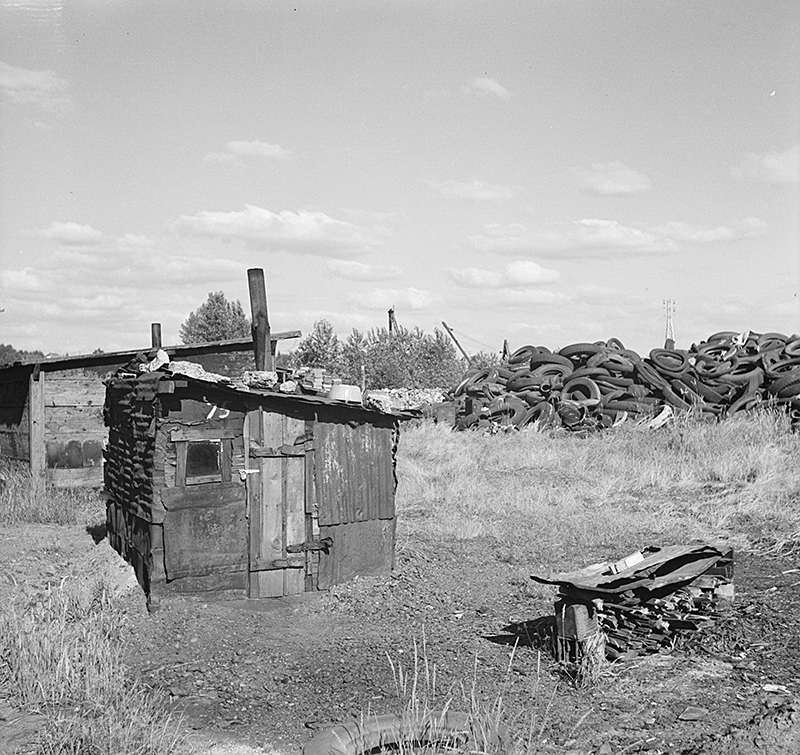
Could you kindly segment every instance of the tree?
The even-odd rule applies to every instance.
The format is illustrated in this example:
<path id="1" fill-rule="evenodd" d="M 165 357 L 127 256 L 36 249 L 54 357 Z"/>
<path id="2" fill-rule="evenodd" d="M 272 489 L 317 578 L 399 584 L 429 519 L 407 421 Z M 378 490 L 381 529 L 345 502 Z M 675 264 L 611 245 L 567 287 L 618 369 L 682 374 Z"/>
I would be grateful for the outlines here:
<path id="1" fill-rule="evenodd" d="M 354 329 L 342 348 L 341 369 L 342 377 L 354 383 L 359 383 L 361 379 L 361 364 L 365 368 L 367 388 L 446 388 L 458 383 L 464 373 L 464 367 L 448 337 L 441 331 L 435 330 L 433 334 L 427 334 L 418 328 L 410 330 L 398 326 L 391 334 L 386 328 L 373 329 L 364 336 Z"/>
<path id="2" fill-rule="evenodd" d="M 323 319 L 315 322 L 311 333 L 301 340 L 295 353 L 295 358 L 300 366 L 324 369 L 335 374 L 339 372 L 341 368 L 340 364 L 342 348 L 330 322 Z"/>
<path id="3" fill-rule="evenodd" d="M 16 362 L 31 360 L 32 359 L 45 358 L 44 353 L 38 350 L 32 351 L 18 350 L 9 344 L 0 344 L 0 365 L 5 365 L 12 364 Z"/>
<path id="4" fill-rule="evenodd" d="M 222 291 L 207 294 L 208 300 L 189 315 L 180 328 L 180 336 L 184 344 L 206 343 L 250 336 L 252 332 L 250 322 L 245 314 L 239 301 L 229 302 Z"/>

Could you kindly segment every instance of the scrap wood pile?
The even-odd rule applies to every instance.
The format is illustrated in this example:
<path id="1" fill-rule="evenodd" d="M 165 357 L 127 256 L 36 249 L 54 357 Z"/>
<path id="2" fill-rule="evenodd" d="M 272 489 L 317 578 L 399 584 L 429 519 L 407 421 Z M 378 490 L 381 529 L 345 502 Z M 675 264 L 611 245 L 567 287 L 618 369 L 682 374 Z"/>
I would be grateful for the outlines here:
<path id="1" fill-rule="evenodd" d="M 559 586 L 559 596 L 555 604 L 556 626 L 556 653 L 560 660 L 577 661 L 581 656 L 582 648 L 599 635 L 603 638 L 606 658 L 610 660 L 631 658 L 672 648 L 678 639 L 711 626 L 733 599 L 733 554 L 731 550 L 701 545 L 689 546 L 649 547 L 613 564 L 596 564 L 579 571 L 548 578 L 533 576 L 533 581 Z"/>
<path id="2" fill-rule="evenodd" d="M 719 332 L 689 349 L 654 349 L 645 358 L 613 338 L 607 341 L 571 344 L 554 353 L 542 346 L 523 346 L 497 367 L 468 371 L 461 382 L 451 392 L 456 406 L 456 429 L 504 427 L 521 428 L 533 423 L 539 429 L 558 427 L 580 432 L 611 427 L 628 419 L 651 419 L 660 413 L 665 417 L 675 411 L 693 411 L 708 419 L 725 418 L 766 403 L 786 408 L 795 427 L 800 427 L 800 335 L 745 333 Z"/>

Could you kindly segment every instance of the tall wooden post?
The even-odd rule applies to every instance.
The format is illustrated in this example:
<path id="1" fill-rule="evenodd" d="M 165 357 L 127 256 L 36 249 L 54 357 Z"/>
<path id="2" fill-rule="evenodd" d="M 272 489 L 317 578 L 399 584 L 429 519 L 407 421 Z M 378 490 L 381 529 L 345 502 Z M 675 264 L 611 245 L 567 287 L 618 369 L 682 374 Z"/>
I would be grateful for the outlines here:
<path id="1" fill-rule="evenodd" d="M 40 371 L 39 365 L 34 365 L 29 380 L 28 403 L 29 416 L 29 459 L 32 483 L 32 492 L 34 496 L 43 495 L 45 488 L 46 463 L 44 433 L 45 427 L 45 374 Z"/>
<path id="2" fill-rule="evenodd" d="M 469 357 L 455 336 L 452 330 L 446 323 L 447 322 L 442 321 L 442 324 L 450 336 L 456 346 L 462 354 L 468 365 L 471 365 L 471 361 Z"/>
<path id="3" fill-rule="evenodd" d="M 252 327 L 256 370 L 263 371 L 272 371 L 274 367 L 273 351 L 274 347 L 272 342 L 268 314 L 265 282 L 263 269 L 259 268 L 248 269 L 248 279 L 252 318 Z"/>
<path id="4" fill-rule="evenodd" d="M 162 346 L 162 340 L 161 323 L 151 323 L 151 344 L 153 349 L 160 349 Z"/>

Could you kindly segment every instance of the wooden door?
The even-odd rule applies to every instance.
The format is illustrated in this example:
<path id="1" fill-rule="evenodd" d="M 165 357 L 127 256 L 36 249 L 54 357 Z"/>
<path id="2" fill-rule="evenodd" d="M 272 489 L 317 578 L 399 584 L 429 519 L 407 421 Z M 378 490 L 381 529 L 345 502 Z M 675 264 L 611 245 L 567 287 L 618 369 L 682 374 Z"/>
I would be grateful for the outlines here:
<path id="1" fill-rule="evenodd" d="M 302 593 L 305 587 L 306 554 L 302 549 L 305 538 L 305 427 L 303 420 L 271 412 L 257 410 L 248 413 L 245 431 L 245 449 L 248 485 L 249 545 L 249 579 L 248 596 L 252 598 L 277 597 Z M 290 546 L 301 546 L 300 552 Z"/>

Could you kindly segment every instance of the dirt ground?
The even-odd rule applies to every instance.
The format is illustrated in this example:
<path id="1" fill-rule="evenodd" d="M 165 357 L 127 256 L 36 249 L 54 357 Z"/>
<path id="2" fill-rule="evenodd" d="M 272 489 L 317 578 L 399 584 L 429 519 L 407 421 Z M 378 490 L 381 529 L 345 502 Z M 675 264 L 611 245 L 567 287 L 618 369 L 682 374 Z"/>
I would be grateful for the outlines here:
<path id="1" fill-rule="evenodd" d="M 610 666 L 597 683 L 580 689 L 569 680 L 547 654 L 526 643 L 520 628 L 552 611 L 552 592 L 532 583 L 529 574 L 542 572 L 524 553 L 488 539 L 401 550 L 391 578 L 360 580 L 327 593 L 277 601 L 197 602 L 175 603 L 150 616 L 130 570 L 103 539 L 97 544 L 81 527 L 29 526 L 0 529 L 0 600 L 35 600 L 51 585 L 101 572 L 125 604 L 128 621 L 124 644 L 128 663 L 148 684 L 165 691 L 193 741 L 217 753 L 296 752 L 318 731 L 364 712 L 398 712 L 406 699 L 397 690 L 398 669 L 413 679 L 416 660 L 419 697 L 428 694 L 433 708 L 450 700 L 452 709 L 470 709 L 472 699 L 490 704 L 502 699 L 509 725 L 531 743 L 530 752 L 587 754 L 634 753 L 732 754 L 800 752 L 800 710 L 795 705 L 800 675 L 800 557 L 762 558 L 737 552 L 735 568 L 736 602 L 714 630 L 666 655 L 652 656 Z M 28 725 L 36 727 L 0 699 L 0 740 Z"/>

